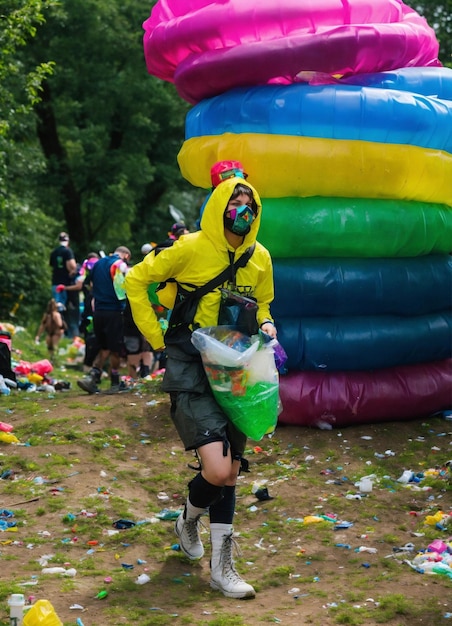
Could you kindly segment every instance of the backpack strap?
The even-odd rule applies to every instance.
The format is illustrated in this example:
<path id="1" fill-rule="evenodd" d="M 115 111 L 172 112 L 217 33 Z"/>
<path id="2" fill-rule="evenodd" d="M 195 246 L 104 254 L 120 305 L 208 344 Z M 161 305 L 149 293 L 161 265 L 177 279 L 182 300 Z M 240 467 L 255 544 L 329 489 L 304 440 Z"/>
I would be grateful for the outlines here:
<path id="1" fill-rule="evenodd" d="M 209 282 L 193 291 L 184 293 L 185 297 L 195 297 L 199 299 L 220 285 L 226 280 L 231 277 L 231 267 L 228 266 L 218 275 L 209 281 Z M 255 250 L 255 243 L 253 245 L 245 250 L 245 251 L 233 265 L 234 275 L 238 269 L 245 267 Z"/>
<path id="2" fill-rule="evenodd" d="M 169 320 L 169 325 L 165 335 L 165 345 L 170 345 L 189 355 L 199 355 L 199 352 L 195 349 L 190 340 L 192 331 L 190 327 L 193 323 L 199 301 L 205 294 L 212 291 L 226 280 L 231 277 L 231 272 L 235 272 L 239 268 L 244 267 L 253 254 L 255 246 L 252 246 L 245 251 L 234 264 L 227 267 L 218 275 L 202 286 L 192 291 L 187 291 L 178 284 L 177 289 L 176 301 Z"/>

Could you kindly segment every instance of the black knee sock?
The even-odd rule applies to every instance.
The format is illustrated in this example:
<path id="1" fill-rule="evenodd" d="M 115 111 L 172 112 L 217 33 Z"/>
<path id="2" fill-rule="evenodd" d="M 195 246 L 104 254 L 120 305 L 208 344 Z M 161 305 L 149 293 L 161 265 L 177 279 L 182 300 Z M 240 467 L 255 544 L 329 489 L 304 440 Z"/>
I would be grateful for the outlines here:
<path id="1" fill-rule="evenodd" d="M 235 508 L 235 486 L 225 486 L 223 489 L 223 498 L 211 506 L 209 511 L 210 521 L 212 523 L 232 524 Z"/>
<path id="2" fill-rule="evenodd" d="M 200 472 L 189 484 L 189 500 L 193 506 L 201 508 L 206 508 L 210 506 L 220 498 L 223 490 L 223 487 L 213 485 L 206 480 L 204 478 Z"/>

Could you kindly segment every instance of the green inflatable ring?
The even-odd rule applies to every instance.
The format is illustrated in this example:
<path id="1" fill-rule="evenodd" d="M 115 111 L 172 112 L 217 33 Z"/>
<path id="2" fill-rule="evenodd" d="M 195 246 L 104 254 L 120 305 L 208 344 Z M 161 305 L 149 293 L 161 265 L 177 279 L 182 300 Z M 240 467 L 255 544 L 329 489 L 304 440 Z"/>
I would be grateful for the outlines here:
<path id="1" fill-rule="evenodd" d="M 433 254 L 451 253 L 452 248 L 452 211 L 449 207 L 439 204 L 390 200 L 357 199 L 336 197 L 313 197 L 307 198 L 287 197 L 283 198 L 261 198 L 263 209 L 258 239 L 270 252 L 274 258 L 314 257 L 412 257 Z"/>

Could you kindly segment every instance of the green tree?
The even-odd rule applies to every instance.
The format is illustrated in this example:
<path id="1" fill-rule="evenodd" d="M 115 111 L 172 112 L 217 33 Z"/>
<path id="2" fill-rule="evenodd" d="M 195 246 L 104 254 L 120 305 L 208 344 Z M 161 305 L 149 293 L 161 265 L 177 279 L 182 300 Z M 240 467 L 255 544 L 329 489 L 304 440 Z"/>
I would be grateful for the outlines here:
<path id="1" fill-rule="evenodd" d="M 438 0 L 423 0 L 419 2 L 412 1 L 407 3 L 411 6 L 423 16 L 424 16 L 431 27 L 435 30 L 440 46 L 439 57 L 441 61 L 445 66 L 452 67 L 452 0 L 436 1 Z"/>
<path id="2" fill-rule="evenodd" d="M 189 191 L 189 185 L 182 180 L 178 169 L 176 157 L 184 136 L 184 120 L 188 105 L 179 98 L 173 86 L 147 75 L 143 56 L 142 39 L 143 3 L 138 0 L 69 0 L 51 9 L 46 15 L 46 22 L 34 40 L 31 58 L 33 65 L 49 55 L 55 62 L 54 72 L 44 83 L 41 101 L 36 105 L 38 135 L 48 166 L 39 183 L 43 205 L 68 229 L 76 255 L 80 258 L 91 248 L 109 251 L 120 243 L 139 250 L 145 241 L 166 235 L 170 220 L 165 197 L 168 189 Z"/>
<path id="3" fill-rule="evenodd" d="M 7 319 L 10 313 L 22 322 L 36 311 L 36 302 L 42 302 L 48 295 L 48 269 L 43 264 L 43 254 L 47 252 L 46 243 L 52 221 L 37 209 L 33 191 L 28 182 L 33 173 L 44 166 L 41 153 L 35 139 L 33 105 L 37 102 L 41 82 L 51 71 L 52 65 L 46 61 L 25 71 L 20 59 L 20 52 L 36 34 L 38 26 L 43 23 L 43 11 L 50 6 L 51 2 L 36 0 L 2 0 L 0 19 L 0 234 L 1 264 L 0 319 Z"/>

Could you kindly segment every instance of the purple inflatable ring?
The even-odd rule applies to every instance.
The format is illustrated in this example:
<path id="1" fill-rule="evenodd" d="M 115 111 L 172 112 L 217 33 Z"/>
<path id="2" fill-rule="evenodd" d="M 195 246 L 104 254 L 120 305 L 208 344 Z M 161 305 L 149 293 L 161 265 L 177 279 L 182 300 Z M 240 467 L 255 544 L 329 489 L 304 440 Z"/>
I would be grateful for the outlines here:
<path id="1" fill-rule="evenodd" d="M 451 408 L 452 400 L 452 358 L 440 361 L 410 365 L 372 371 L 336 372 L 329 373 L 307 371 L 292 372 L 280 378 L 280 394 L 282 405 L 282 412 L 279 416 L 280 424 L 326 428 L 390 421 L 405 420 L 427 417 L 432 413 Z"/>

